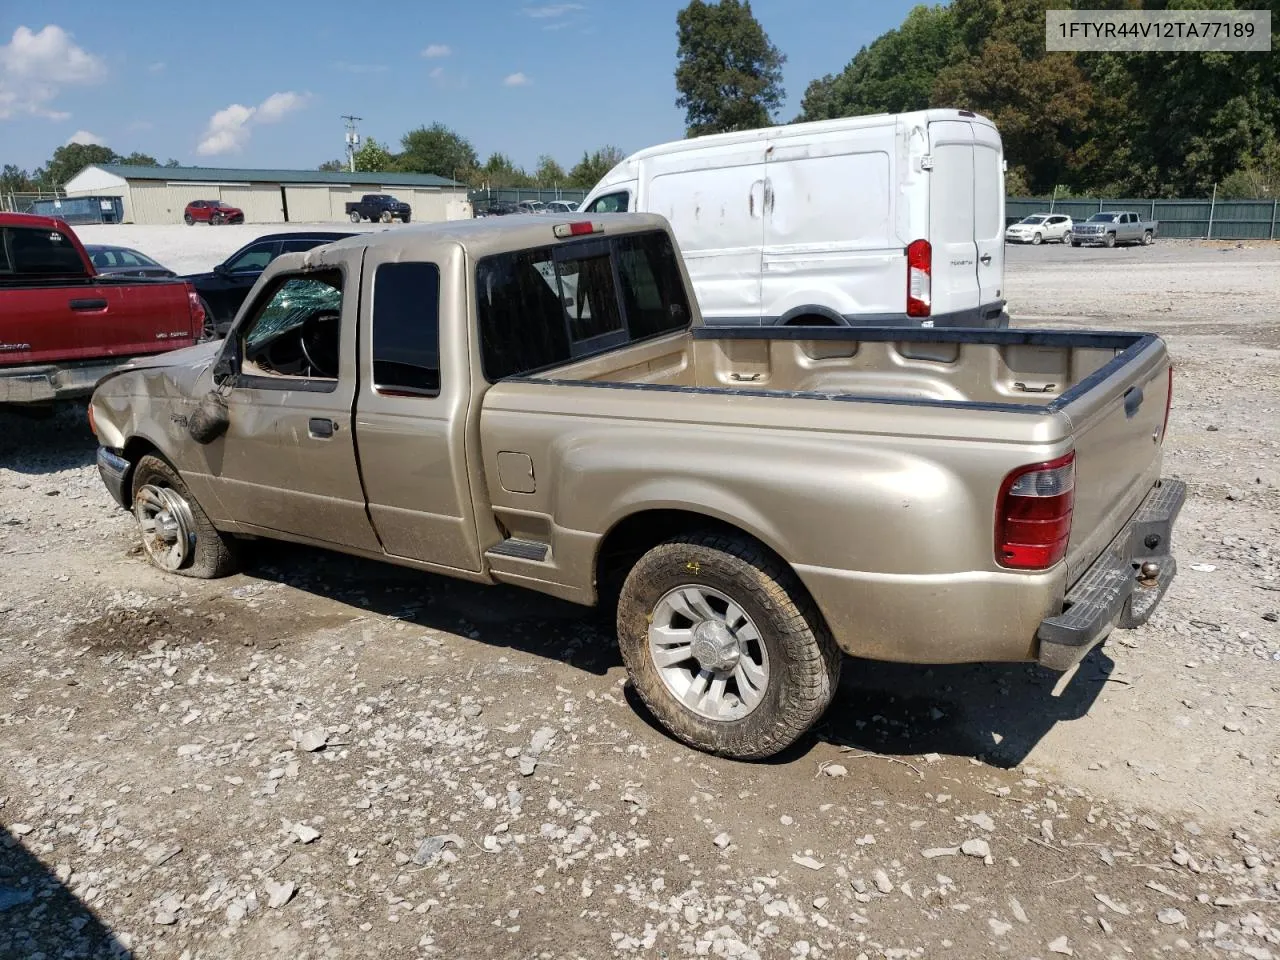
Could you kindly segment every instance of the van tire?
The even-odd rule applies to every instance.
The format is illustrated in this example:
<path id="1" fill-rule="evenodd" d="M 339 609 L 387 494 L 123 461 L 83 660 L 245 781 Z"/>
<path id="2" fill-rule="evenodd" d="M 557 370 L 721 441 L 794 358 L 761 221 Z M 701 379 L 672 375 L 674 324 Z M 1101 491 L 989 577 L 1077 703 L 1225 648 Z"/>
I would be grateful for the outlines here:
<path id="1" fill-rule="evenodd" d="M 166 572 L 199 579 L 214 579 L 230 575 L 239 569 L 239 557 L 235 541 L 215 528 L 178 473 L 167 461 L 153 453 L 142 457 L 133 470 L 132 489 L 135 519 L 140 515 L 139 495 L 146 488 L 157 488 L 174 496 L 188 514 L 183 526 L 189 525 L 183 558 L 177 566 L 167 566 L 160 562 L 144 537 L 144 549 L 153 565 Z"/>
<path id="2" fill-rule="evenodd" d="M 837 687 L 843 657 L 810 595 L 791 569 L 754 539 L 734 532 L 702 531 L 677 536 L 647 551 L 627 574 L 619 596 L 616 620 L 620 649 L 635 691 L 664 728 L 686 744 L 710 753 L 741 760 L 758 760 L 773 756 L 798 740 L 826 712 Z M 764 664 L 763 681 L 756 704 L 737 718 L 715 719 L 686 705 L 669 684 L 672 670 L 688 670 L 687 684 L 701 669 L 702 661 L 690 656 L 684 667 L 659 667 L 649 638 L 656 617 L 664 617 L 668 598 L 687 588 L 733 604 L 746 620 L 701 604 L 713 617 L 688 623 L 741 624 L 758 640 L 740 637 L 731 630 L 707 631 L 711 636 L 731 636 L 745 658 Z M 738 697 L 721 684 L 719 697 L 731 712 Z M 714 677 L 729 676 L 737 691 L 740 680 L 732 678 L 732 667 Z"/>
<path id="3" fill-rule="evenodd" d="M 1116 233 L 1110 232 L 1105 235 L 1104 242 L 1104 246 L 1108 248 L 1114 248 L 1116 245 Z"/>

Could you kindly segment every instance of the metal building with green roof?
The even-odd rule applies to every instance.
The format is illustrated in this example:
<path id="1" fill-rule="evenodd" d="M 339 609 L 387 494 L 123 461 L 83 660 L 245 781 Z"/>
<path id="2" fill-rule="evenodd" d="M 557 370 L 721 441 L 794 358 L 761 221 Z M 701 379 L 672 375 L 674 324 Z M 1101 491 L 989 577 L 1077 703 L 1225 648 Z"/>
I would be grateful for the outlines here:
<path id="1" fill-rule="evenodd" d="M 414 221 L 428 222 L 471 217 L 466 184 L 429 174 L 391 173 L 355 173 L 309 170 L 131 166 L 118 164 L 88 165 L 65 185 L 68 197 L 122 197 L 125 222 L 144 224 L 182 224 L 185 205 L 194 200 L 220 200 L 244 210 L 246 223 L 329 223 L 347 220 L 345 204 L 371 193 L 390 193 L 412 206 Z"/>

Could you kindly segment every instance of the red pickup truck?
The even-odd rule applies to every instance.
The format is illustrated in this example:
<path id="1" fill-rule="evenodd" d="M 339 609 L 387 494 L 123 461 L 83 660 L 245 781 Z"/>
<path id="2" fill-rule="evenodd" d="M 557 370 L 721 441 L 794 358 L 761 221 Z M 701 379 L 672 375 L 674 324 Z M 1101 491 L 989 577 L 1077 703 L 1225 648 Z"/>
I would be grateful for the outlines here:
<path id="1" fill-rule="evenodd" d="M 79 239 L 63 220 L 35 215 L 0 213 L 0 405 L 37 404 L 89 395 L 98 379 L 132 358 L 191 346 L 203 337 L 205 313 L 193 287 L 185 281 L 99 276 Z"/>

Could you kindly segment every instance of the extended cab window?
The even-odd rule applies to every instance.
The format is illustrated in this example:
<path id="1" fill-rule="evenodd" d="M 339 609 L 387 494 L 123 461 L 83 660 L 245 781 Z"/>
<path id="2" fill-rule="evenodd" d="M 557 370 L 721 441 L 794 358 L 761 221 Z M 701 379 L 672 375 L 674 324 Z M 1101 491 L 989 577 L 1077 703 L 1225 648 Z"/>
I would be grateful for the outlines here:
<path id="1" fill-rule="evenodd" d="M 87 272 L 79 252 L 68 237 L 58 230 L 6 227 L 0 233 L 3 249 L 0 253 L 0 273 L 49 277 L 84 277 Z"/>
<path id="2" fill-rule="evenodd" d="M 378 265 L 374 280 L 372 324 L 373 383 L 378 392 L 436 396 L 440 391 L 439 346 L 439 301 L 440 275 L 438 267 L 431 263 L 400 262 Z"/>
<path id="3" fill-rule="evenodd" d="M 662 231 L 611 238 L 593 239 L 563 245 L 484 258 L 477 266 L 477 307 L 484 375 L 491 381 L 532 372 L 633 342 L 685 328 L 691 315 L 671 239 Z"/>
<path id="4" fill-rule="evenodd" d="M 297 378 L 312 380 L 336 380 L 338 374 L 343 280 L 340 270 L 277 278 L 262 299 L 255 315 L 241 336 L 241 375 L 256 380 L 250 386 L 291 388 Z"/>

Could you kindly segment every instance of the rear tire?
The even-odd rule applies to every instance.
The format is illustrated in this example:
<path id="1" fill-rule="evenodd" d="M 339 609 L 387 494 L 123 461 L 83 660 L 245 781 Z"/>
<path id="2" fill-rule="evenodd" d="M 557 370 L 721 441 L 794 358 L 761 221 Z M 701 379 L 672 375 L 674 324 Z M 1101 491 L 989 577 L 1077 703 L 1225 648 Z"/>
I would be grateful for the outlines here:
<path id="1" fill-rule="evenodd" d="M 683 742 L 703 751 L 742 760 L 768 758 L 793 744 L 822 716 L 834 696 L 843 658 L 812 599 L 791 569 L 746 535 L 706 531 L 676 537 L 648 551 L 627 574 L 618 602 L 617 628 L 621 652 L 637 694 L 664 727 Z"/>
<path id="2" fill-rule="evenodd" d="M 235 541 L 217 530 L 189 491 L 177 471 L 161 457 L 149 454 L 141 458 L 133 472 L 133 512 L 139 523 L 144 549 L 150 561 L 161 570 L 183 576 L 205 579 L 219 578 L 234 573 L 239 566 Z"/>
<path id="3" fill-rule="evenodd" d="M 1152 231 L 1145 231 L 1142 238 L 1142 245 L 1147 246 L 1151 245 L 1154 241 L 1154 236 Z"/>
<path id="4" fill-rule="evenodd" d="M 204 311 L 205 317 L 202 333 L 202 340 L 211 340 L 217 338 L 217 329 L 216 319 L 210 306 L 204 298 L 200 298 L 200 302 Z"/>
<path id="5" fill-rule="evenodd" d="M 357 223 L 361 222 L 362 218 L 361 214 L 357 211 L 353 211 L 349 214 L 349 218 L 352 223 Z"/>
<path id="6" fill-rule="evenodd" d="M 1033 236 L 1032 241 L 1031 240 L 1032 245 L 1039 245 L 1043 243 L 1043 236 L 1040 232 L 1036 232 Z"/>

